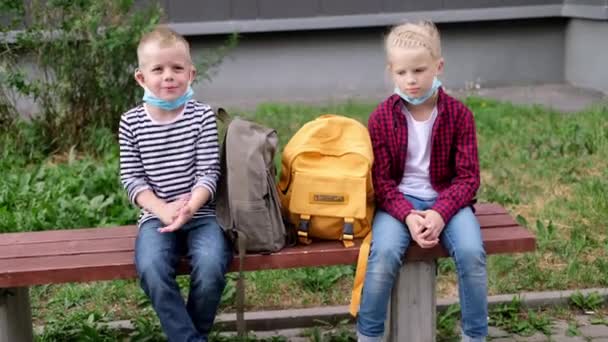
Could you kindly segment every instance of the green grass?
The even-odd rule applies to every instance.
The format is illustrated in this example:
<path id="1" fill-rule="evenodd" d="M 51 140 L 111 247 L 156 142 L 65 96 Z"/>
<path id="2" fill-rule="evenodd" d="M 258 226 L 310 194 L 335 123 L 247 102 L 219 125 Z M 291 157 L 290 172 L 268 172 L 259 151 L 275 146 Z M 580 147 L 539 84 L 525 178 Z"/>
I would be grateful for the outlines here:
<path id="1" fill-rule="evenodd" d="M 599 287 L 608 286 L 608 231 L 606 221 L 608 209 L 608 108 L 598 107 L 575 113 L 559 113 L 540 107 L 525 107 L 471 97 L 465 101 L 476 115 L 482 182 L 478 198 L 483 202 L 497 202 L 505 206 L 517 220 L 537 235 L 538 251 L 517 255 L 501 255 L 488 257 L 490 294 Z M 137 211 L 130 206 L 119 183 L 116 137 L 107 131 L 92 131 L 95 137 L 89 145 L 77 148 L 65 155 L 44 156 L 36 142 L 37 127 L 21 125 L 17 132 L 0 134 L 0 174 L 0 232 L 23 231 L 125 224 L 134 223 Z M 97 283 L 42 286 L 32 288 L 34 318 L 38 322 L 65 330 L 60 322 L 71 315 L 82 316 L 94 322 L 139 317 L 138 330 L 142 333 L 158 331 L 153 313 L 135 280 Z M 348 304 L 353 273 L 351 266 L 314 269 L 261 271 L 247 273 L 247 308 L 252 309 Z M 323 113 L 346 114 L 365 123 L 375 105 L 349 102 L 343 104 L 323 107 L 265 104 L 252 112 L 238 113 L 278 130 L 280 147 L 306 122 Z M 456 296 L 453 261 L 446 259 L 440 261 L 439 296 Z M 222 303 L 222 310 L 232 310 L 234 303 L 234 279 L 231 275 Z M 582 305 L 593 303 L 593 299 L 577 298 Z M 535 317 L 537 326 L 543 327 L 543 317 Z M 188 278 L 182 278 L 179 283 L 185 287 Z M 450 317 L 444 317 L 445 325 L 449 325 Z"/>

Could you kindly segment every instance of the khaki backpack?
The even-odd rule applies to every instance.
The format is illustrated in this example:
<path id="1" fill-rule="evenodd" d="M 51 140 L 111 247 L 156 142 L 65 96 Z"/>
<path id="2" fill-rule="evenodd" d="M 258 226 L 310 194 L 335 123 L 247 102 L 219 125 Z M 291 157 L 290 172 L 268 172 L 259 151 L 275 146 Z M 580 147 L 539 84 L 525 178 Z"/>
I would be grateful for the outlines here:
<path id="1" fill-rule="evenodd" d="M 216 213 L 218 222 L 232 242 L 239 255 L 239 275 L 237 283 L 237 328 L 240 336 L 245 335 L 244 308 L 244 280 L 242 272 L 243 257 L 246 252 L 261 253 L 277 252 L 286 245 L 287 233 L 282 218 L 278 195 L 276 190 L 274 156 L 278 141 L 276 131 L 253 122 L 236 117 L 231 119 L 221 107 L 218 111 L 218 118 L 227 125 L 221 151 L 220 164 L 221 172 L 216 197 Z"/>

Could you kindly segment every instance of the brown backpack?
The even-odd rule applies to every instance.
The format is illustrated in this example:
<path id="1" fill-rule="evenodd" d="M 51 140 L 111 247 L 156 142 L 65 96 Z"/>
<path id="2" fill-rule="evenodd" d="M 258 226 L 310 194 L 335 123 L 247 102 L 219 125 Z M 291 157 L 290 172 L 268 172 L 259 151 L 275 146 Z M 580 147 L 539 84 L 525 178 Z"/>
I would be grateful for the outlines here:
<path id="1" fill-rule="evenodd" d="M 231 119 L 224 109 L 219 108 L 217 117 L 227 125 L 221 149 L 221 172 L 216 197 L 216 213 L 218 222 L 232 242 L 239 255 L 239 275 L 237 283 L 237 329 L 241 337 L 245 334 L 244 309 L 244 281 L 242 271 L 243 258 L 246 252 L 261 253 L 275 253 L 286 245 L 287 233 L 281 214 L 281 210 L 275 180 L 276 171 L 274 157 L 278 141 L 276 131 L 253 122 L 236 117 Z"/>

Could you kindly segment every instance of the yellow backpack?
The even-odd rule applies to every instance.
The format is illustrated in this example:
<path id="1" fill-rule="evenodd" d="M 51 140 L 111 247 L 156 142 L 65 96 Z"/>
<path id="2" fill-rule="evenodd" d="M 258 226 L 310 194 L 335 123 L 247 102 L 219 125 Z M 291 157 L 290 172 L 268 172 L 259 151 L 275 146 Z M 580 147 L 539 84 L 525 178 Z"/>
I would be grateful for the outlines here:
<path id="1" fill-rule="evenodd" d="M 282 168 L 278 185 L 280 200 L 287 219 L 297 227 L 299 240 L 307 244 L 311 242 L 310 237 L 333 240 L 342 240 L 345 246 L 352 246 L 352 239 L 364 237 L 371 231 L 371 222 L 374 211 L 374 196 L 371 177 L 371 168 L 373 161 L 373 153 L 369 134 L 365 126 L 353 119 L 336 115 L 323 115 L 309 122 L 299 129 L 284 148 L 282 155 Z"/>
<path id="2" fill-rule="evenodd" d="M 361 292 L 369 254 L 371 239 L 371 225 L 375 209 L 371 170 L 373 162 L 373 152 L 367 128 L 356 120 L 337 115 L 327 114 L 309 122 L 299 129 L 284 148 L 282 155 L 282 165 L 280 179 L 278 185 L 280 202 L 286 218 L 298 228 L 298 237 L 301 242 L 307 244 L 311 243 L 311 237 L 342 241 L 346 247 L 353 246 L 353 238 L 364 238 L 360 248 L 351 301 L 350 312 L 354 317 L 358 312 Z"/>

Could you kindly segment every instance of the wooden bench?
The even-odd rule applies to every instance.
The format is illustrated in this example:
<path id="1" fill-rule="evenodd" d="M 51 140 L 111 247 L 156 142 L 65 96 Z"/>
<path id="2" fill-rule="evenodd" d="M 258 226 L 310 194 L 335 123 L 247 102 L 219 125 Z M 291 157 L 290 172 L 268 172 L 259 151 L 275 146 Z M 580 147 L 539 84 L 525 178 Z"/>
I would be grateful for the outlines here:
<path id="1" fill-rule="evenodd" d="M 137 229 L 134 225 L 109 228 L 98 228 L 0 234 L 0 342 L 33 341 L 32 322 L 28 288 L 34 285 L 136 278 L 134 262 L 134 245 Z M 393 290 L 387 336 L 389 341 L 435 341 L 435 278 L 436 272 L 435 259 L 448 256 L 441 247 L 425 250 L 413 245 L 408 251 L 407 262 Z M 354 248 L 344 248 L 340 242 L 324 241 L 305 246 L 290 247 L 271 255 L 246 255 L 244 269 L 248 271 L 258 270 L 355 264 L 359 253 L 358 242 Z M 526 252 L 535 250 L 535 236 L 517 224 L 505 209 L 495 204 L 481 204 L 476 206 L 476 214 L 481 224 L 484 244 L 487 254 Z M 184 273 L 188 271 L 186 264 L 183 260 L 179 272 Z M 239 258 L 235 258 L 230 270 L 236 270 Z"/>

